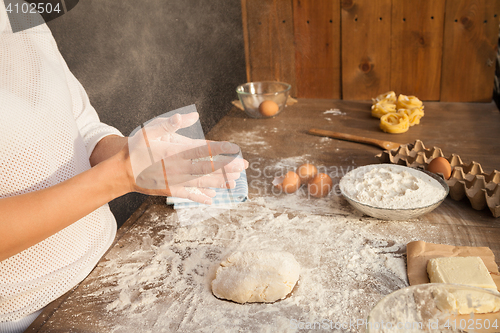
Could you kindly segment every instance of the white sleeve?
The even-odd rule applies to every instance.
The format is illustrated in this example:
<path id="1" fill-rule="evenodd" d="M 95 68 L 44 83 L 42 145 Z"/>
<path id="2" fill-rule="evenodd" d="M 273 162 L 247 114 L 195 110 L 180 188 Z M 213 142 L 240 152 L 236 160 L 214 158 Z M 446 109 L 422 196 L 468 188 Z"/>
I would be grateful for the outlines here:
<path id="1" fill-rule="evenodd" d="M 100 140 L 106 136 L 113 135 L 124 136 L 120 131 L 113 127 L 101 122 L 95 109 L 91 104 L 88 96 L 85 90 L 81 84 L 68 68 L 64 60 L 61 55 L 61 60 L 63 63 L 72 100 L 73 113 L 77 126 L 82 137 L 87 150 L 88 158 L 91 155 L 95 147 Z"/>
<path id="2" fill-rule="evenodd" d="M 32 82 L 22 82 L 21 88 L 18 87 L 19 82 L 15 82 L 17 86 L 9 81 L 9 72 L 0 72 L 0 79 L 5 80 L 1 83 L 13 90 L 23 98 L 34 103 L 38 95 L 43 93 L 42 87 L 44 83 L 36 80 L 41 76 L 36 74 L 38 70 L 47 77 L 51 84 L 55 82 L 67 86 L 69 93 L 71 111 L 76 123 L 77 128 L 84 142 L 88 157 L 91 155 L 96 145 L 103 137 L 114 134 L 123 136 L 117 129 L 101 122 L 95 110 L 91 104 L 88 96 L 83 87 L 77 79 L 71 72 L 62 56 L 50 31 L 46 24 L 42 24 L 21 32 L 13 33 L 9 23 L 9 20 L 3 0 L 0 0 L 0 42 L 0 59 L 3 63 L 4 68 L 8 68 L 11 63 L 22 75 L 14 80 L 19 80 L 28 78 L 36 83 L 35 85 L 28 85 Z M 33 15 L 22 15 L 17 17 L 22 27 L 33 23 Z M 62 79 L 51 81 L 50 75 L 60 77 Z M 43 68 L 50 68 L 50 73 Z M 57 88 L 52 86 L 47 89 Z M 28 62 L 26 56 L 30 57 Z"/>

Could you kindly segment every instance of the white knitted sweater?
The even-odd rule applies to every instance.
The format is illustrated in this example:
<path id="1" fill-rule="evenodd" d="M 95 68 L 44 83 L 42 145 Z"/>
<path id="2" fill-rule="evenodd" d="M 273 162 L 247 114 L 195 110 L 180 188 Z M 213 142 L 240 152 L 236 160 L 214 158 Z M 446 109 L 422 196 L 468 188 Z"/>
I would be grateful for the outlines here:
<path id="1" fill-rule="evenodd" d="M 97 143 L 105 136 L 112 134 L 122 135 L 116 129 L 101 123 L 83 88 L 70 71 L 59 52 L 50 30 L 45 24 L 16 33 L 12 33 L 5 7 L 4 1 L 0 0 L 0 198 L 18 195 L 52 186 L 90 168 L 89 157 Z M 0 262 L 0 322 L 16 320 L 43 307 L 69 290 L 87 276 L 111 244 L 116 233 L 116 222 L 107 204 L 54 235 L 14 256 Z"/>

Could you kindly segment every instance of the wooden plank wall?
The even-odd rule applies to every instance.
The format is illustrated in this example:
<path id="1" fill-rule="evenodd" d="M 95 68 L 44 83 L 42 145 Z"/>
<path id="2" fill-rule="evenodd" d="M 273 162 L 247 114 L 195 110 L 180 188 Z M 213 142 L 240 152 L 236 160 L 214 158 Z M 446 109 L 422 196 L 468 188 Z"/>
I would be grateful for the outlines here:
<path id="1" fill-rule="evenodd" d="M 391 0 L 366 0 L 361 6 L 358 2 L 350 1 L 343 1 L 342 6 L 342 74 L 343 98 L 347 100 L 368 100 L 378 95 L 382 88 L 391 86 Z"/>
<path id="2" fill-rule="evenodd" d="M 292 96 L 303 98 L 342 98 L 348 100 L 368 100 L 386 91 L 393 90 L 398 93 L 416 96 L 423 100 L 433 100 L 465 102 L 491 101 L 493 92 L 495 61 L 499 28 L 500 0 L 241 0 L 244 30 L 247 74 L 248 81 L 276 80 L 292 84 Z"/>
<path id="3" fill-rule="evenodd" d="M 341 84 L 339 78 L 341 74 L 340 49 L 338 45 L 340 38 L 340 0 L 317 0 L 313 1 L 293 0 L 295 48 L 295 67 L 297 95 L 315 98 L 332 98 L 337 99 L 341 98 Z"/>
<path id="4" fill-rule="evenodd" d="M 447 0 L 444 35 L 443 64 L 441 87 L 441 100 L 462 102 L 475 101 L 491 101 L 492 95 L 491 93 L 495 68 L 497 50 L 498 30 L 498 17 L 500 13 L 500 1 L 496 0 L 492 1 L 485 0 L 479 1 Z"/>
<path id="5" fill-rule="evenodd" d="M 263 81 L 274 80 L 290 83 L 295 90 L 296 83 L 295 68 L 294 23 L 292 5 L 292 1 L 272 0 L 241 0 L 242 6 L 242 16 L 246 58 L 247 74 L 248 81 Z M 291 96 L 297 96 L 293 90 Z"/>
<path id="6" fill-rule="evenodd" d="M 407 95 L 414 95 L 424 100 L 440 100 L 441 63 L 443 46 L 443 29 L 445 0 L 404 0 L 402 1 L 393 1 L 392 10 L 392 24 L 391 33 L 392 37 L 391 50 L 391 90 Z"/>

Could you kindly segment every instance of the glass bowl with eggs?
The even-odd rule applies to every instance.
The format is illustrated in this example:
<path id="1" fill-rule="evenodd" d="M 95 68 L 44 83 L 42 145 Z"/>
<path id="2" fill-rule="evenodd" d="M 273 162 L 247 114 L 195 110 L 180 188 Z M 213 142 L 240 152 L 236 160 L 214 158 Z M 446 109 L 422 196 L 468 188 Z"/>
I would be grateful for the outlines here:
<path id="1" fill-rule="evenodd" d="M 385 220 L 405 220 L 418 217 L 432 211 L 442 203 L 449 193 L 449 188 L 445 181 L 439 176 L 430 172 L 399 165 L 389 164 L 375 164 L 359 167 L 349 172 L 340 180 L 339 187 L 344 198 L 356 209 L 369 216 Z"/>
<path id="2" fill-rule="evenodd" d="M 285 107 L 291 89 L 291 85 L 286 83 L 273 81 L 262 81 L 260 82 L 250 82 L 237 86 L 236 91 L 239 99 L 247 115 L 253 118 L 270 118 L 275 116 L 282 112 Z"/>

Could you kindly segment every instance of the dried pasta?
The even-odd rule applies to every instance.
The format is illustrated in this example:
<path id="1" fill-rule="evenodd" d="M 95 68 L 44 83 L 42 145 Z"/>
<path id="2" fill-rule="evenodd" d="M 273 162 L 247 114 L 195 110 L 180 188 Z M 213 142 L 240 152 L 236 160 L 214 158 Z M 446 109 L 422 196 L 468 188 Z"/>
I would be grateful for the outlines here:
<path id="1" fill-rule="evenodd" d="M 371 114 L 373 117 L 380 118 L 380 127 L 384 132 L 391 133 L 403 133 L 408 131 L 409 127 L 420 124 L 420 119 L 424 116 L 423 103 L 417 97 L 404 95 L 400 94 L 396 99 L 395 91 L 389 91 L 372 99 L 373 103 L 371 107 Z"/>
<path id="2" fill-rule="evenodd" d="M 392 103 L 395 103 L 396 101 L 396 95 L 394 91 L 390 91 L 383 94 L 381 94 L 374 99 L 372 99 L 374 104 L 378 103 L 379 102 L 384 101 Z"/>
<path id="3" fill-rule="evenodd" d="M 397 112 L 395 113 L 389 113 L 385 115 L 380 118 L 380 128 L 385 132 L 395 134 L 403 133 L 409 130 L 410 124 L 409 118 L 407 114 L 403 112 Z"/>
<path id="4" fill-rule="evenodd" d="M 420 124 L 420 120 L 424 115 L 423 106 L 420 106 L 422 107 L 411 109 L 400 109 L 399 108 L 398 113 L 403 113 L 407 115 L 409 119 L 409 123 L 410 127 L 416 125 Z"/>
<path id="5" fill-rule="evenodd" d="M 408 96 L 400 94 L 396 102 L 396 107 L 398 110 L 401 109 L 409 109 L 418 108 L 422 106 L 423 104 L 417 97 L 413 96 Z"/>
<path id="6" fill-rule="evenodd" d="M 372 105 L 371 109 L 372 109 L 371 113 L 373 117 L 380 118 L 384 115 L 390 113 L 394 113 L 397 111 L 396 108 L 396 104 L 393 103 L 386 100 L 382 100 Z"/>

